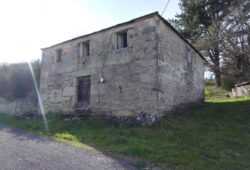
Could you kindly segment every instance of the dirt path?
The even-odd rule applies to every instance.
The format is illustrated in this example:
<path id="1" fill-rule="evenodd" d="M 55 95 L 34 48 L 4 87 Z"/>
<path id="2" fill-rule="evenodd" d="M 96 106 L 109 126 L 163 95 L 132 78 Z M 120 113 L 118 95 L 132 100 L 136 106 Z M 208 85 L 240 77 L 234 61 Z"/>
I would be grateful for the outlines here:
<path id="1" fill-rule="evenodd" d="M 109 157 L 100 152 L 93 151 L 69 145 L 62 142 L 55 141 L 49 138 L 40 136 L 36 134 L 24 131 L 24 130 L 13 127 L 6 124 L 0 123 L 0 170 L 86 170 L 90 169 L 95 170 L 130 169 L 135 169 L 131 167 L 126 163 L 116 160 Z"/>

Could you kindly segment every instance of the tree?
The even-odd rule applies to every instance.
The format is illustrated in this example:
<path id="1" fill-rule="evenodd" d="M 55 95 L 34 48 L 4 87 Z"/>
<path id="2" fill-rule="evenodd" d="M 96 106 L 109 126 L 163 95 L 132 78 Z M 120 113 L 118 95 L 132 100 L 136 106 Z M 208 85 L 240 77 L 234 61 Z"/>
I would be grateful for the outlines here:
<path id="1" fill-rule="evenodd" d="M 41 63 L 39 59 L 34 61 L 31 63 L 31 64 L 35 77 L 38 87 L 40 85 L 40 81 L 41 67 Z"/>
<path id="2" fill-rule="evenodd" d="M 19 98 L 24 98 L 31 95 L 32 93 L 35 98 L 35 91 L 32 76 L 27 63 L 16 63 L 14 64 L 1 64 L 0 67 L 0 96 L 5 98 L 11 100 Z M 40 73 L 40 61 L 38 60 L 31 63 L 35 76 L 35 78 L 39 85 Z"/>
<path id="3" fill-rule="evenodd" d="M 231 13 L 227 16 L 223 22 L 224 29 L 221 30 L 222 39 L 221 40 L 221 47 L 223 59 L 222 63 L 223 65 L 222 70 L 223 74 L 228 75 L 236 79 L 238 83 L 250 80 L 250 1 L 238 0 L 231 9 Z"/>
<path id="4" fill-rule="evenodd" d="M 6 94 L 9 94 L 9 77 L 7 73 L 8 71 L 8 66 L 5 64 L 1 64 L 0 67 L 0 96 L 5 97 L 7 97 Z"/>
<path id="5" fill-rule="evenodd" d="M 10 80 L 9 78 L 10 83 L 11 95 L 14 98 L 25 98 L 29 92 L 33 89 L 33 84 L 31 74 L 27 63 L 16 63 L 18 64 L 14 64 L 10 65 L 9 73 L 10 75 Z"/>
<path id="6" fill-rule="evenodd" d="M 215 74 L 216 83 L 216 87 L 221 87 L 221 61 L 220 38 L 220 32 L 224 18 L 231 12 L 229 7 L 233 4 L 234 0 L 181 0 L 180 2 L 181 14 L 177 15 L 177 20 L 173 21 L 175 24 L 174 24 L 183 36 L 187 39 L 205 56 L 206 60 L 206 64 L 211 71 Z"/>

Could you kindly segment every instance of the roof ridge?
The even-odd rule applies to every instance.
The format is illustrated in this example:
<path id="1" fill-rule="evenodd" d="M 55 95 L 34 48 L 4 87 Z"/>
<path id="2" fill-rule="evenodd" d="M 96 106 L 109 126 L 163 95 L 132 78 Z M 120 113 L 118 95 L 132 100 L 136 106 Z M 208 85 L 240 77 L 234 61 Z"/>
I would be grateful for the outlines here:
<path id="1" fill-rule="evenodd" d="M 144 15 L 140 17 L 135 18 L 131 20 L 117 24 L 103 29 L 101 29 L 97 31 L 86 34 L 72 38 L 73 39 L 69 39 L 65 41 L 58 43 L 48 47 L 42 48 L 40 49 L 42 50 L 50 48 L 61 44 L 75 40 L 81 38 L 85 37 L 101 32 L 114 28 L 120 26 L 125 25 L 127 24 L 137 22 L 135 21 L 140 20 L 142 19 L 151 17 L 155 15 L 159 15 L 159 14 L 157 11 L 146 15 Z"/>
<path id="2" fill-rule="evenodd" d="M 205 60 L 205 59 L 201 53 L 189 42 L 174 28 L 171 24 L 156 11 L 156 12 L 151 13 L 140 17 L 135 18 L 126 22 L 125 22 L 108 27 L 91 33 L 80 36 L 64 41 L 53 45 L 45 48 L 40 49 L 42 50 L 54 47 L 61 44 L 72 41 L 77 40 L 77 39 L 93 35 L 94 34 L 102 32 L 116 27 L 128 24 L 133 23 L 139 20 L 155 16 L 155 15 L 159 17 L 161 21 L 162 21 L 173 31 L 183 40 L 189 45 L 190 45 L 193 50 L 197 52 L 202 59 Z"/>

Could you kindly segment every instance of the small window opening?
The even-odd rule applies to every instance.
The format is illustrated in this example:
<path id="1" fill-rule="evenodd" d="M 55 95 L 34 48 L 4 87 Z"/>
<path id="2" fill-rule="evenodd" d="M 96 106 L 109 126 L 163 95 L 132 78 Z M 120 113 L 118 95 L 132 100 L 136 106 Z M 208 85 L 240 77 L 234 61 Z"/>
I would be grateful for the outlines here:
<path id="1" fill-rule="evenodd" d="M 61 62 L 62 54 L 62 49 L 58 49 L 56 52 L 56 54 L 57 52 L 56 63 L 60 63 Z"/>
<path id="2" fill-rule="evenodd" d="M 117 33 L 117 49 L 124 48 L 128 47 L 127 38 L 127 32 L 119 32 L 121 33 Z"/>
<path id="3" fill-rule="evenodd" d="M 190 50 L 187 46 L 185 49 L 185 54 L 187 61 L 189 64 L 192 63 L 192 55 Z"/>
<path id="4" fill-rule="evenodd" d="M 80 43 L 80 47 L 79 54 L 80 57 L 85 57 L 90 55 L 90 50 L 89 49 L 90 47 L 89 42 L 83 42 L 85 43 Z"/>
<path id="5" fill-rule="evenodd" d="M 192 71 L 192 62 L 193 58 L 192 60 L 192 54 L 191 50 L 187 47 L 185 47 L 185 55 L 187 62 L 187 71 L 191 73 Z"/>

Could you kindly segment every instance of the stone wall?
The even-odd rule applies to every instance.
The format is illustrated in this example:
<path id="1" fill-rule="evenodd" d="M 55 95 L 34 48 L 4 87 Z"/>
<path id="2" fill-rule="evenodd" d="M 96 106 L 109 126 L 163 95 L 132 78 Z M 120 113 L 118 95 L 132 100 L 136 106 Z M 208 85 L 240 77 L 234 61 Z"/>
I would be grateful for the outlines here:
<path id="1" fill-rule="evenodd" d="M 40 91 L 44 108 L 46 112 L 51 111 L 57 111 L 72 112 L 76 110 L 77 95 L 77 78 L 83 76 L 91 76 L 90 107 L 95 113 L 99 112 L 119 116 L 125 116 L 140 115 L 140 113 L 153 113 L 157 115 L 161 112 L 171 110 L 176 106 L 182 104 L 187 104 L 193 102 L 201 102 L 204 98 L 204 82 L 203 77 L 204 69 L 203 61 L 197 53 L 172 31 L 162 23 L 158 26 L 159 16 L 155 16 L 137 20 L 130 23 L 121 25 L 56 45 L 49 48 L 43 49 L 41 78 L 40 83 Z M 128 46 L 127 48 L 116 49 L 117 33 L 127 30 Z M 79 49 L 79 43 L 90 41 L 90 56 L 84 57 L 79 57 L 78 53 Z M 187 61 L 184 55 L 185 46 L 188 46 L 193 55 L 193 61 L 190 74 L 186 67 Z M 56 49 L 62 49 L 62 62 L 56 63 Z M 100 83 L 100 77 L 104 77 L 104 83 Z"/>
<path id="2" fill-rule="evenodd" d="M 250 84 L 245 84 L 247 85 L 236 86 L 236 87 L 232 89 L 232 97 L 250 97 Z"/>
<path id="3" fill-rule="evenodd" d="M 27 98 L 23 99 L 19 99 L 12 101 L 8 101 L 1 98 L 0 101 L 0 113 L 2 113 L 14 115 L 21 115 L 25 113 L 38 113 L 38 104 L 34 100 Z"/>
<path id="4" fill-rule="evenodd" d="M 83 76 L 90 75 L 91 79 L 90 106 L 93 111 L 99 112 L 99 111 L 122 116 L 129 116 L 138 111 L 146 111 L 151 112 L 155 110 L 155 91 L 151 89 L 155 86 L 155 77 L 156 73 L 155 64 L 156 49 L 155 26 L 152 21 L 153 17 L 148 19 L 118 27 L 116 27 L 71 41 L 43 50 L 42 63 L 42 68 L 40 84 L 40 91 L 44 107 L 46 112 L 61 110 L 67 112 L 75 111 L 77 97 L 76 96 L 77 78 Z M 128 48 L 116 49 L 116 33 L 127 29 L 128 39 Z M 90 56 L 83 58 L 78 58 L 79 42 L 90 41 Z M 62 62 L 56 64 L 56 50 L 60 48 L 63 49 Z M 104 83 L 99 82 L 101 76 L 105 79 Z M 111 36 L 111 41 L 109 44 L 109 40 Z"/>
<path id="5" fill-rule="evenodd" d="M 159 72 L 158 73 L 158 81 L 159 85 L 158 89 L 158 99 L 159 111 L 164 113 L 171 111 L 176 108 L 184 107 L 190 104 L 195 104 L 200 103 L 204 101 L 205 95 L 204 88 L 205 90 L 204 79 L 204 61 L 194 49 L 181 38 L 171 29 L 164 23 L 161 20 L 158 25 L 159 43 L 159 56 L 157 62 Z"/>

